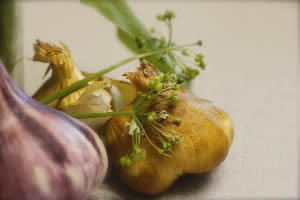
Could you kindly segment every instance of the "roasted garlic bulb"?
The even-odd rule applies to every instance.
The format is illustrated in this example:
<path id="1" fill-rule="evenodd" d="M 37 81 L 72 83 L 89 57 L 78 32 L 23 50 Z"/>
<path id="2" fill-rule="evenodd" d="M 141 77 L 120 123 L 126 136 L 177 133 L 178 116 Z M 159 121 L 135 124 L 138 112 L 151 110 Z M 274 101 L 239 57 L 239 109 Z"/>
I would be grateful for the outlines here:
<path id="1" fill-rule="evenodd" d="M 113 117 L 109 123 L 106 134 L 106 144 L 114 165 L 123 181 L 133 190 L 140 193 L 152 195 L 160 193 L 166 190 L 178 177 L 187 173 L 196 174 L 210 171 L 220 164 L 226 157 L 233 139 L 233 127 L 232 122 L 227 114 L 213 105 L 210 101 L 200 98 L 188 91 L 183 89 L 178 89 L 178 101 L 176 104 L 167 102 L 160 103 L 149 109 L 153 111 L 166 111 L 173 119 L 158 120 L 159 126 L 161 130 L 168 129 L 181 134 L 182 139 L 174 144 L 168 154 L 162 153 L 152 146 L 160 146 L 159 138 L 154 129 L 144 124 L 142 125 L 145 132 L 140 139 L 140 147 L 145 150 L 145 159 L 130 163 L 126 166 L 120 164 L 120 160 L 127 153 L 131 151 L 133 138 L 128 127 L 131 117 L 126 115 Z M 151 84 L 151 80 L 153 76 L 157 76 L 159 72 L 156 68 L 143 61 L 141 68 L 136 72 L 127 74 L 128 79 L 134 84 L 139 91 L 145 91 Z M 134 103 L 127 106 L 124 110 L 131 111 L 134 107 Z M 181 119 L 180 124 L 174 123 L 174 119 Z M 151 138 L 153 144 L 150 143 L 147 137 Z"/>

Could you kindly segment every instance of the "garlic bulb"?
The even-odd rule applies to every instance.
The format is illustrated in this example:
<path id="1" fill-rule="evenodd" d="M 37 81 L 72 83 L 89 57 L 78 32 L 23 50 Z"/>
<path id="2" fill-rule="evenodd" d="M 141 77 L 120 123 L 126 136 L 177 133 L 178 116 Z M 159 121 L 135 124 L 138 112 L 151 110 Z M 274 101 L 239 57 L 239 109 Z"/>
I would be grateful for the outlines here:
<path id="1" fill-rule="evenodd" d="M 64 43 L 60 43 L 63 48 L 53 45 L 37 40 L 34 45 L 34 49 L 35 53 L 32 60 L 47 63 L 49 63 L 49 65 L 45 75 L 52 69 L 52 74 L 50 78 L 43 84 L 33 96 L 33 98 L 39 101 L 46 97 L 67 86 L 82 79 L 84 77 L 81 73 L 76 67 L 72 60 L 70 51 Z M 85 87 L 72 93 L 61 99 L 59 99 L 48 105 L 51 107 L 58 108 L 63 107 L 76 102 L 85 90 Z"/>
<path id="2" fill-rule="evenodd" d="M 1 110 L 0 120 L 0 199 L 7 200 L 84 200 L 103 180 L 107 170 L 107 157 L 105 149 L 101 141 L 93 131 L 82 123 L 60 112 L 39 103 L 26 95 L 12 82 L 0 61 L 0 112 Z"/>
<path id="3" fill-rule="evenodd" d="M 226 157 L 233 139 L 233 128 L 232 123 L 228 115 L 208 101 L 198 97 L 184 89 L 178 90 L 178 98 L 175 105 L 166 101 L 158 104 L 151 108 L 150 113 L 145 121 L 142 128 L 146 131 L 140 134 L 145 136 L 141 137 L 139 142 L 141 147 L 145 153 L 145 159 L 140 159 L 136 162 L 132 162 L 128 159 L 131 155 L 124 157 L 132 148 L 132 142 L 133 138 L 128 127 L 131 119 L 127 115 L 113 117 L 110 122 L 106 134 L 106 144 L 112 159 L 114 165 L 119 173 L 122 180 L 134 191 L 146 194 L 157 194 L 166 190 L 180 176 L 187 173 L 196 174 L 210 171 L 220 164 Z M 127 76 L 137 89 L 141 91 L 146 90 L 151 84 L 150 79 L 160 73 L 156 68 L 144 62 L 139 70 L 134 73 L 128 73 Z M 161 138 L 154 132 L 158 130 L 163 131 L 167 129 L 172 131 L 169 131 L 182 134 L 182 140 L 173 144 L 172 149 L 168 150 L 169 154 L 164 154 L 162 149 L 159 148 L 160 141 L 171 134 L 163 134 Z M 156 111 L 162 114 L 166 118 L 155 121 L 151 115 L 151 111 Z M 135 103 L 127 106 L 124 110 L 134 110 Z M 174 124 L 174 119 L 180 119 L 180 124 Z M 149 120 L 154 121 L 155 126 L 149 126 Z M 168 119 L 167 116 L 174 116 L 173 119 Z M 152 144 L 148 141 L 152 138 Z M 167 149 L 164 144 L 162 148 Z"/>
<path id="4" fill-rule="evenodd" d="M 72 60 L 70 51 L 64 43 L 60 43 L 62 47 L 57 46 L 37 40 L 34 48 L 35 53 L 32 60 L 48 63 L 50 64 L 45 74 L 52 70 L 51 76 L 38 90 L 33 96 L 33 99 L 40 100 L 68 86 L 73 83 L 82 79 L 88 75 L 87 73 L 82 73 L 75 65 Z M 86 86 L 68 95 L 49 104 L 48 106 L 55 108 L 68 114 L 72 114 L 86 112 L 111 112 L 111 106 L 112 96 L 107 90 L 110 80 L 103 81 L 103 78 L 100 78 Z M 87 119 L 81 120 L 94 130 L 98 130 L 109 118 L 99 118 L 95 119 Z"/>
<path id="5" fill-rule="evenodd" d="M 49 106 L 55 108 L 68 114 L 96 113 L 109 112 L 119 110 L 120 105 L 124 106 L 131 102 L 136 96 L 135 88 L 127 82 L 114 80 L 106 77 L 101 77 L 93 81 L 92 81 L 86 86 L 68 95 L 49 104 Z M 52 75 L 38 90 L 33 96 L 34 99 L 41 100 L 46 97 L 90 75 L 89 73 L 81 72 L 75 65 L 72 60 L 70 51 L 64 43 L 60 43 L 62 47 L 57 46 L 37 40 L 34 46 L 35 55 L 33 56 L 33 60 L 48 63 L 50 64 L 46 72 L 46 74 L 52 69 Z M 98 132 L 100 131 L 103 125 L 110 117 L 105 118 L 79 119 Z M 116 87 L 116 91 L 111 90 Z"/>

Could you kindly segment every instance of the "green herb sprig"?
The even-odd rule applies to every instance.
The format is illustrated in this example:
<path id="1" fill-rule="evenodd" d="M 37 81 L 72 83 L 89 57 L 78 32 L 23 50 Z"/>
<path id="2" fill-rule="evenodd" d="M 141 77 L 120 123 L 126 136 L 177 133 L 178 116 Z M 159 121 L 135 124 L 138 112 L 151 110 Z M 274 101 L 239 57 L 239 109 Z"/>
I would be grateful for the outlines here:
<path id="1" fill-rule="evenodd" d="M 167 68 L 160 67 L 163 72 L 158 75 L 153 77 L 149 84 L 149 89 L 139 94 L 135 102 L 131 111 L 96 113 L 75 114 L 71 116 L 79 119 L 105 117 L 111 116 L 126 115 L 130 116 L 130 120 L 128 124 L 128 132 L 132 139 L 132 147 L 130 151 L 119 159 L 121 167 L 130 167 L 133 162 L 146 159 L 146 152 L 141 146 L 141 137 L 145 137 L 151 145 L 160 155 L 169 156 L 174 144 L 179 142 L 184 138 L 181 134 L 164 126 L 161 122 L 165 120 L 172 120 L 177 124 L 181 124 L 181 119 L 170 115 L 166 110 L 153 110 L 155 106 L 166 101 L 177 103 L 179 100 L 177 93 L 178 88 L 184 83 L 184 80 L 190 80 L 194 78 L 199 74 L 199 70 L 195 66 L 205 70 L 206 65 L 203 59 L 204 55 L 193 52 L 189 47 L 194 46 L 202 46 L 202 40 L 191 44 L 181 45 L 176 45 L 173 41 L 172 19 L 177 15 L 171 11 L 167 11 L 162 14 L 157 15 L 157 19 L 165 23 L 168 28 L 168 40 L 157 31 L 152 29 L 149 40 L 139 36 L 145 36 L 147 32 L 143 30 L 141 35 L 135 37 L 134 43 L 141 53 L 123 60 L 91 75 L 62 89 L 41 101 L 43 104 L 48 104 L 57 99 L 62 98 L 86 85 L 90 82 L 132 61 L 145 58 L 156 66 L 171 66 L 171 70 L 166 70 Z M 111 4 L 115 6 L 119 5 L 126 6 L 125 1 L 121 0 L 111 1 L 102 0 L 98 2 L 106 8 L 112 9 Z M 134 26 L 123 19 L 121 23 L 127 23 L 128 27 L 135 28 L 134 30 L 140 30 L 141 24 L 136 23 L 140 26 Z M 108 18 L 114 18 L 114 15 L 109 14 Z M 154 137 L 156 141 L 153 141 Z M 87 1 L 92 2 L 92 0 Z"/>
<path id="2" fill-rule="evenodd" d="M 165 23 L 168 28 L 168 38 L 165 37 L 155 29 L 153 28 L 149 31 L 135 14 L 128 4 L 126 0 L 81 0 L 81 2 L 96 9 L 117 27 L 118 37 L 122 43 L 136 54 L 145 53 L 177 45 L 172 41 L 173 31 L 172 21 L 177 15 L 173 12 L 168 10 L 161 14 L 157 14 L 157 19 Z M 170 72 L 179 73 L 180 76 L 185 79 L 187 83 L 198 75 L 200 71 L 206 68 L 206 64 L 203 59 L 203 55 L 188 49 L 183 49 L 177 53 L 167 52 L 157 54 L 146 57 L 148 61 L 158 68 L 164 73 Z M 202 41 L 198 41 L 198 45 L 202 47 Z"/>
<path id="3" fill-rule="evenodd" d="M 171 152 L 174 144 L 179 142 L 184 138 L 181 134 L 164 126 L 159 122 L 170 119 L 178 126 L 181 122 L 181 118 L 175 117 L 171 115 L 165 110 L 152 111 L 156 105 L 166 101 L 177 103 L 179 100 L 177 93 L 177 91 L 183 83 L 183 79 L 172 73 L 167 73 L 165 74 L 161 73 L 158 75 L 153 77 L 149 83 L 149 89 L 139 94 L 135 102 L 131 111 L 119 112 L 98 113 L 84 114 L 77 114 L 72 116 L 80 119 L 112 116 L 121 115 L 126 115 L 131 116 L 128 125 L 128 133 L 132 139 L 132 147 L 130 151 L 120 158 L 119 162 L 122 167 L 130 167 L 134 161 L 143 161 L 146 157 L 146 152 L 141 145 L 141 138 L 145 137 L 146 139 L 157 152 L 159 155 L 170 156 L 169 152 Z M 154 142 L 152 138 L 157 139 L 158 143 Z M 145 129 L 151 130 L 148 133 Z"/>
<path id="4" fill-rule="evenodd" d="M 188 47 L 197 45 L 197 41 L 196 43 L 189 44 L 178 46 L 173 46 L 154 51 L 146 53 L 139 54 L 125 59 L 119 62 L 101 70 L 97 72 L 66 87 L 43 99 L 42 98 L 41 103 L 45 104 L 49 104 L 57 99 L 62 98 L 79 89 L 83 87 L 91 81 L 92 81 L 104 75 L 105 74 L 110 72 L 126 64 L 136 60 L 144 58 L 150 56 L 155 55 L 166 52 L 173 51 L 179 51 L 183 49 Z"/>
<path id="5" fill-rule="evenodd" d="M 203 70 L 206 68 L 206 64 L 204 61 L 204 55 L 193 51 L 187 48 L 182 48 L 181 51 L 174 52 L 165 52 L 162 56 L 160 60 L 162 62 L 166 62 L 167 58 L 171 64 L 174 71 L 178 70 L 179 67 L 180 76 L 187 80 L 191 80 L 195 78 L 199 73 L 199 68 Z M 172 40 L 173 33 L 172 24 L 172 20 L 177 16 L 174 12 L 167 10 L 164 13 L 156 15 L 158 20 L 163 22 L 167 25 L 168 29 L 168 40 L 162 35 L 164 34 L 159 33 L 156 29 L 152 28 L 151 31 L 153 35 L 153 38 L 160 48 L 164 48 L 171 47 L 176 45 Z M 197 43 L 198 46 L 202 46 L 202 42 L 200 39 Z"/>
<path id="6" fill-rule="evenodd" d="M 9 1 L 1 1 L 0 4 L 0 53 L 0 57 L 3 61 L 4 62 L 8 72 L 11 74 L 17 62 L 15 50 L 19 50 L 15 48 L 16 32 L 16 4 L 15 0 L 11 0 Z"/>
<path id="7" fill-rule="evenodd" d="M 122 66 L 135 60 L 145 58 L 150 60 L 150 62 L 159 68 L 160 64 L 171 62 L 172 64 L 172 70 L 168 71 L 176 74 L 177 70 L 176 69 L 177 67 L 181 69 L 179 76 L 184 79 L 189 81 L 194 78 L 199 74 L 199 70 L 191 66 L 197 66 L 201 68 L 201 69 L 205 69 L 206 65 L 204 61 L 204 55 L 202 54 L 196 53 L 188 47 L 195 46 L 202 46 L 202 41 L 200 40 L 196 42 L 191 44 L 181 45 L 176 45 L 172 40 L 172 19 L 176 16 L 174 12 L 166 10 L 163 14 L 157 14 L 157 19 L 166 23 L 168 27 L 169 34 L 168 43 L 163 35 L 156 31 L 157 30 L 152 29 L 151 44 L 156 46 L 155 50 L 149 51 L 148 44 L 149 46 L 149 42 L 145 41 L 142 37 L 138 36 L 134 39 L 137 46 L 143 53 L 141 53 L 123 60 L 106 68 L 95 73 L 81 80 L 70 85 L 42 100 L 41 103 L 48 104 L 71 93 L 84 86 L 89 82 L 98 78 L 109 72 L 110 72 Z M 125 9 L 129 9 L 125 1 L 121 0 L 111 1 L 102 0 L 94 5 L 100 6 L 102 11 L 102 3 L 105 2 L 104 5 L 113 10 L 113 7 L 119 5 Z M 151 61 L 152 56 L 159 56 L 158 62 L 158 66 Z M 139 24 L 137 19 L 136 22 L 140 26 L 134 27 L 138 30 L 141 30 L 137 27 L 142 27 L 140 23 Z M 91 0 L 86 1 L 90 3 L 96 3 Z M 113 18 L 114 15 L 109 15 L 109 18 Z M 113 6 L 109 6 L 112 2 L 114 6 Z M 165 69 L 163 73 L 168 73 Z M 125 19 L 124 23 L 128 23 Z M 143 31 L 144 34 L 148 32 Z M 158 34 L 161 36 L 154 36 Z M 134 15 L 130 16 L 133 17 Z"/>

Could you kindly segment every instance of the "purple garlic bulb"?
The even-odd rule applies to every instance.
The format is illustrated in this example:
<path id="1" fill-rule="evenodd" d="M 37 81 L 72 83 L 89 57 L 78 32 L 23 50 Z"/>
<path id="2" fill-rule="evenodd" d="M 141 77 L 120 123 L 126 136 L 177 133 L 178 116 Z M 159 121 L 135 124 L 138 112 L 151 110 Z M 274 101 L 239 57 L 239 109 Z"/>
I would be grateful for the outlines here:
<path id="1" fill-rule="evenodd" d="M 0 200 L 84 200 L 104 179 L 107 169 L 107 155 L 103 144 L 94 131 L 79 121 L 72 118 L 60 112 L 41 104 L 25 94 L 12 81 L 0 60 Z"/>

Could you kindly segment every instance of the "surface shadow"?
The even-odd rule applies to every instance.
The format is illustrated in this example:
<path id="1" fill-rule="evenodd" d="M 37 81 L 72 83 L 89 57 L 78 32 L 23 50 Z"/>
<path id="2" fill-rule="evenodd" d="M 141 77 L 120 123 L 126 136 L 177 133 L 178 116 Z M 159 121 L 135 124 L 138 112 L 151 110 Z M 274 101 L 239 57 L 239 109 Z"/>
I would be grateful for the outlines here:
<path id="1" fill-rule="evenodd" d="M 176 181 L 165 193 L 167 194 L 178 195 L 178 194 L 183 195 L 185 194 L 199 192 L 203 190 L 209 185 L 211 179 L 211 175 L 215 172 L 213 171 L 209 171 L 211 172 L 208 172 L 200 174 L 187 174 L 183 176 L 176 180 Z"/>
<path id="2" fill-rule="evenodd" d="M 213 171 L 201 174 L 188 174 L 178 178 L 172 186 L 166 191 L 158 195 L 152 196 L 146 196 L 135 192 L 131 190 L 128 186 L 123 183 L 118 175 L 117 171 L 111 166 L 108 171 L 107 175 L 104 181 L 104 189 L 102 185 L 102 190 L 107 190 L 102 192 L 109 194 L 110 192 L 112 197 L 108 199 L 117 200 L 161 200 L 172 199 L 179 195 L 182 196 L 188 195 L 200 192 L 206 188 L 209 184 L 211 179 L 211 175 L 215 172 Z"/>

